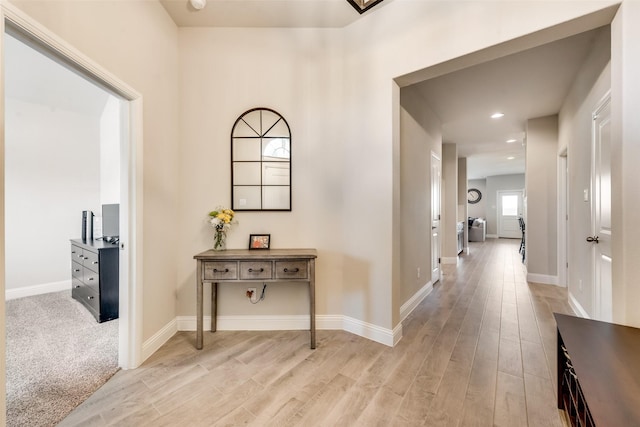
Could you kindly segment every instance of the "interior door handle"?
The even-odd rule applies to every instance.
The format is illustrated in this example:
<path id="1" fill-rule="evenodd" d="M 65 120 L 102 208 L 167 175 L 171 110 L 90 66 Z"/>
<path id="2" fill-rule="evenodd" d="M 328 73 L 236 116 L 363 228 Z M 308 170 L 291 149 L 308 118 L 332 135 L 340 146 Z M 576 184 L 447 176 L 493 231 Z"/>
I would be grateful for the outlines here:
<path id="1" fill-rule="evenodd" d="M 587 243 L 588 242 L 599 243 L 599 237 L 597 236 L 590 236 L 586 238 Z"/>

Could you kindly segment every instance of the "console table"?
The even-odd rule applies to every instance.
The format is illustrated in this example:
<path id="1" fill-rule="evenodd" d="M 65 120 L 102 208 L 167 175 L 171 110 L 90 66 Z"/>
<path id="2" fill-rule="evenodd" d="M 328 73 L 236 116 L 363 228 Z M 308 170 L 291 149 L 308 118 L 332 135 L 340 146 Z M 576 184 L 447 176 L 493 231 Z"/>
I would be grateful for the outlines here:
<path id="1" fill-rule="evenodd" d="M 251 282 L 269 283 L 276 282 L 295 282 L 308 283 L 310 299 L 310 348 L 315 350 L 316 344 L 315 317 L 315 261 L 317 254 L 316 249 L 272 249 L 270 250 L 231 250 L 217 251 L 209 250 L 193 256 L 197 263 L 197 323 L 196 346 L 198 350 L 203 349 L 203 283 L 211 283 L 211 332 L 216 332 L 217 302 L 217 287 L 218 283 L 232 282 L 236 283 Z"/>
<path id="2" fill-rule="evenodd" d="M 640 329 L 565 315 L 555 313 L 558 335 L 557 364 L 558 408 L 566 411 L 573 426 L 640 426 L 640 342 Z"/>

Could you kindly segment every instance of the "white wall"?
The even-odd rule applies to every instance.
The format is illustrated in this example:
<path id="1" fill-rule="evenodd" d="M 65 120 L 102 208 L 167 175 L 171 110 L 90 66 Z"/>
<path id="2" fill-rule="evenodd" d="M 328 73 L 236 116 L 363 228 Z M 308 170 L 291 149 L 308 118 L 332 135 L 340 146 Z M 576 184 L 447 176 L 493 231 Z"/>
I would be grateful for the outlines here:
<path id="1" fill-rule="evenodd" d="M 481 218 L 487 218 L 486 206 L 487 196 L 486 183 L 486 179 L 475 179 L 468 181 L 468 189 L 474 188 L 479 190 L 481 192 L 482 196 L 481 200 L 477 203 L 473 204 L 468 204 L 468 217 Z"/>
<path id="2" fill-rule="evenodd" d="M 100 207 L 99 152 L 99 123 L 96 117 L 54 109 L 50 106 L 27 103 L 11 99 L 5 101 L 6 123 L 5 143 L 6 163 L 5 213 L 6 235 L 6 290 L 45 285 L 63 281 L 70 282 L 70 248 L 69 239 L 81 237 L 82 210 L 96 210 Z M 37 262 L 38 268 L 34 268 L 34 247 L 47 247 L 47 256 Z"/>
<path id="3" fill-rule="evenodd" d="M 558 115 L 544 117 L 528 120 L 526 132 L 527 136 L 526 153 L 526 195 L 527 199 L 526 224 L 526 246 L 527 272 L 531 275 L 536 275 L 537 279 L 531 281 L 543 281 L 543 283 L 557 283 L 557 204 L 558 200 L 557 191 L 558 184 L 556 164 L 558 160 Z"/>
<path id="4" fill-rule="evenodd" d="M 497 191 L 522 190 L 525 188 L 525 174 L 513 174 L 511 175 L 503 175 L 491 176 L 486 178 L 486 189 L 483 198 L 487 198 L 485 204 L 487 224 L 487 235 L 491 235 L 493 237 L 497 237 L 498 231 L 497 226 L 498 222 L 497 199 Z"/>

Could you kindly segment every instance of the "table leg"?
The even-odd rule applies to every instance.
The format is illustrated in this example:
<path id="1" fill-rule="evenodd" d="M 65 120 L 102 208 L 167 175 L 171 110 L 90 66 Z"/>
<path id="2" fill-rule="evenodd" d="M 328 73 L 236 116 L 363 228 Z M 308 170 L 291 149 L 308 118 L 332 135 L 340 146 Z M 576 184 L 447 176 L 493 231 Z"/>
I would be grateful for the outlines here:
<path id="1" fill-rule="evenodd" d="M 211 284 L 211 332 L 215 332 L 217 329 L 216 323 L 217 321 L 217 288 L 218 284 L 214 282 L 214 283 Z"/>
<path id="2" fill-rule="evenodd" d="M 315 350 L 316 346 L 316 327 L 315 304 L 315 260 L 311 259 L 309 262 L 309 276 L 310 310 L 310 348 Z"/>
<path id="3" fill-rule="evenodd" d="M 196 344 L 196 349 L 201 350 L 203 347 L 203 283 L 200 276 L 201 272 L 200 265 L 200 261 L 198 261 L 198 267 L 197 272 L 198 276 L 197 281 L 197 321 Z"/>

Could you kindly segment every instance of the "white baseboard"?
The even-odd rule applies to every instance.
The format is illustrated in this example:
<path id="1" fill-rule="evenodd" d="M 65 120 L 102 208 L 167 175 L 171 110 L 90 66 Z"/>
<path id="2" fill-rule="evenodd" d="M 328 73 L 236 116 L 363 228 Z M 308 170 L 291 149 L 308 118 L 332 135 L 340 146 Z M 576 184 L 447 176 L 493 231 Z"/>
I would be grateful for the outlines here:
<path id="1" fill-rule="evenodd" d="M 407 301 L 401 306 L 400 311 L 400 321 L 402 322 L 430 293 L 433 289 L 432 281 L 429 281 Z"/>
<path id="2" fill-rule="evenodd" d="M 309 315 L 298 315 L 284 316 L 274 315 L 256 316 L 248 315 L 246 316 L 217 316 L 217 330 L 251 330 L 255 331 L 266 330 L 309 330 Z M 393 330 L 384 328 L 346 316 L 338 315 L 316 315 L 316 330 L 344 330 L 386 345 L 392 346 L 399 341 L 402 335 L 401 324 Z M 196 331 L 196 316 L 178 316 L 176 320 L 178 331 Z M 211 316 L 203 316 L 203 331 L 210 331 Z"/>
<path id="3" fill-rule="evenodd" d="M 498 235 L 496 234 L 487 234 L 486 233 L 485 238 L 490 238 L 497 239 L 498 237 Z"/>
<path id="4" fill-rule="evenodd" d="M 558 278 L 557 276 L 545 275 L 539 274 L 527 273 L 527 281 L 530 282 L 538 283 L 543 284 L 554 285 L 558 286 Z"/>
<path id="5" fill-rule="evenodd" d="M 401 323 L 392 330 L 385 328 L 345 316 L 343 318 L 343 330 L 391 347 L 402 337 L 402 327 Z"/>
<path id="6" fill-rule="evenodd" d="M 159 331 L 150 338 L 143 343 L 142 352 L 142 361 L 144 361 L 164 345 L 178 330 L 177 323 L 176 319 L 173 319 Z"/>
<path id="7" fill-rule="evenodd" d="M 72 286 L 71 280 L 65 280 L 63 281 L 55 282 L 18 288 L 10 289 L 5 289 L 5 300 L 8 300 L 37 295 L 68 290 L 70 290 Z"/>
<path id="8" fill-rule="evenodd" d="M 577 300 L 571 292 L 569 292 L 568 295 L 569 304 L 573 310 L 576 314 L 583 318 L 590 319 L 590 317 L 586 311 L 582 306 Z"/>
<path id="9" fill-rule="evenodd" d="M 458 260 L 458 257 L 441 257 L 441 263 L 444 264 L 450 264 L 454 265 L 457 264 Z"/>

